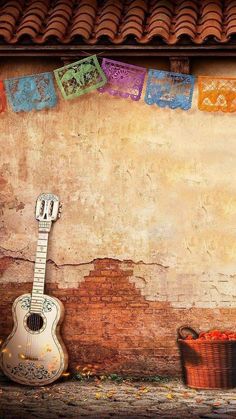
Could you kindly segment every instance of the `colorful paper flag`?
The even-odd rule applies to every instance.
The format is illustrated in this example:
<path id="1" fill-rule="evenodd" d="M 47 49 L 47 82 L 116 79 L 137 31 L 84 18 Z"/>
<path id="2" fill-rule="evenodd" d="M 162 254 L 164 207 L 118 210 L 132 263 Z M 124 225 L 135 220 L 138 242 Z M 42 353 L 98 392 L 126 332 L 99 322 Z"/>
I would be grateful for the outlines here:
<path id="1" fill-rule="evenodd" d="M 198 106 L 200 110 L 211 112 L 221 111 L 226 112 L 236 112 L 236 78 L 208 77 L 204 76 L 200 76 L 198 79 L 199 96 L 198 99 Z"/>
<path id="2" fill-rule="evenodd" d="M 104 58 L 102 62 L 102 68 L 107 78 L 107 83 L 102 87 L 97 90 L 102 93 L 108 92 L 111 95 L 117 95 L 123 98 L 128 98 L 129 96 L 132 100 L 139 101 L 141 96 L 144 82 L 146 72 L 145 68 L 116 61 Z"/>
<path id="3" fill-rule="evenodd" d="M 145 102 L 150 105 L 155 104 L 161 107 L 168 107 L 172 109 L 180 108 L 184 110 L 188 110 L 191 108 L 194 85 L 195 77 L 190 75 L 183 74 L 164 71 L 154 70 L 150 69 L 148 73 L 147 88 L 146 87 Z"/>
<path id="4" fill-rule="evenodd" d="M 3 113 L 5 111 L 6 107 L 6 96 L 5 92 L 4 85 L 3 81 L 0 81 L 0 113 Z"/>
<path id="5" fill-rule="evenodd" d="M 7 97 L 12 107 L 15 112 L 24 111 L 29 111 L 34 109 L 39 110 L 46 108 L 51 108 L 55 106 L 57 102 L 56 92 L 54 86 L 52 73 L 41 73 L 39 74 L 9 79 L 4 81 Z"/>
<path id="6" fill-rule="evenodd" d="M 71 99 L 82 95 L 90 92 L 102 86 L 107 82 L 106 77 L 100 66 L 98 61 L 96 55 L 92 55 L 81 60 L 65 66 L 54 71 L 55 77 L 62 94 L 65 99 Z"/>

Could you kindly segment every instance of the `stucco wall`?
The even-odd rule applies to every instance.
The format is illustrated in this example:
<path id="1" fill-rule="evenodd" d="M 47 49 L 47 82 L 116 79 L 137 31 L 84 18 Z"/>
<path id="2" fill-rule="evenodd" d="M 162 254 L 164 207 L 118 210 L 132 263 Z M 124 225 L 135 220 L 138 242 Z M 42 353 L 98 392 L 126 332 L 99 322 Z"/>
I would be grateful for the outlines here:
<path id="1" fill-rule="evenodd" d="M 133 284 L 145 301 L 163 303 L 174 309 L 216 309 L 227 308 L 232 316 L 236 300 L 235 278 L 236 274 L 236 143 L 235 136 L 236 116 L 232 114 L 214 114 L 200 112 L 197 108 L 197 87 L 191 111 L 171 110 L 146 105 L 143 100 L 137 103 L 96 93 L 86 95 L 77 100 L 69 101 L 62 100 L 58 91 L 59 103 L 54 110 L 15 114 L 10 110 L 0 115 L 1 145 L 0 166 L 1 256 L 1 279 L 6 295 L 9 283 L 31 283 L 33 275 L 33 265 L 37 235 L 37 223 L 34 218 L 35 199 L 42 191 L 51 191 L 59 195 L 63 203 L 62 218 L 53 226 L 49 248 L 49 265 L 47 283 L 56 284 L 57 289 L 69 290 L 78 288 L 92 269 L 94 260 L 100 258 L 112 258 L 120 261 L 121 268 L 125 270 L 127 261 L 132 261 L 132 272 L 129 276 L 129 283 Z M 1 63 L 1 78 L 52 70 L 62 64 L 56 61 L 35 60 L 6 60 Z M 236 76 L 236 61 L 199 60 L 194 62 L 192 70 L 195 74 Z M 189 322 L 199 327 L 215 325 L 212 315 L 205 318 L 188 317 Z M 167 63 L 160 61 L 139 62 L 139 64 L 154 68 L 166 68 Z M 215 323 L 230 327 L 228 316 L 219 318 L 219 311 L 215 310 Z"/>

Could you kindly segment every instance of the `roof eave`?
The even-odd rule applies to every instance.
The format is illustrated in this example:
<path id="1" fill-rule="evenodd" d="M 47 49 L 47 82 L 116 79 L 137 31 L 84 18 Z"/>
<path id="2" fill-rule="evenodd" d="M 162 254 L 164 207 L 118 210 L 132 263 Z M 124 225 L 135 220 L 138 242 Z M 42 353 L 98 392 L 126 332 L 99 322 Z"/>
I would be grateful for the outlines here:
<path id="1" fill-rule="evenodd" d="M 0 57 L 57 57 L 71 59 L 92 54 L 99 54 L 100 56 L 113 57 L 185 57 L 236 57 L 236 44 L 225 44 L 203 45 L 180 45 L 176 46 L 160 45 L 115 45 L 102 45 L 97 45 L 17 45 L 0 45 Z"/>

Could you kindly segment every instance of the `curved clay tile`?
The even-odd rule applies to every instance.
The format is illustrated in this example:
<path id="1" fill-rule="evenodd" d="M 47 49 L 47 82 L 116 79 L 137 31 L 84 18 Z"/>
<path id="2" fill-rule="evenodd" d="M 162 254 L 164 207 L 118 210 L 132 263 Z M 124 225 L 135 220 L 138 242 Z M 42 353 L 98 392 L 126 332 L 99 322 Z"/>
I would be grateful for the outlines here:
<path id="1" fill-rule="evenodd" d="M 106 36 L 111 40 L 113 41 L 115 37 L 115 34 L 113 30 L 109 28 L 102 28 L 104 29 L 100 29 L 96 34 L 96 38 L 95 36 L 96 42 L 97 42 L 101 36 Z"/>
<path id="2" fill-rule="evenodd" d="M 103 22 L 105 20 L 110 20 L 117 24 L 118 25 L 120 20 L 118 16 L 115 14 L 111 13 L 107 13 L 103 15 L 99 18 L 99 24 Z"/>
<path id="3" fill-rule="evenodd" d="M 128 6 L 127 9 L 131 10 L 135 8 L 143 10 L 144 13 L 148 11 L 148 7 L 147 2 L 146 2 L 143 0 L 132 0 Z"/>
<path id="4" fill-rule="evenodd" d="M 148 23 L 147 28 L 148 31 L 153 29 L 151 28 L 155 27 L 162 26 L 166 28 L 166 30 L 169 30 L 171 23 L 171 19 L 164 15 L 160 14 L 161 15 L 153 16 Z"/>
<path id="5" fill-rule="evenodd" d="M 184 26 L 186 27 L 179 28 L 178 31 L 175 32 L 174 37 L 175 35 L 176 39 L 178 39 L 183 36 L 188 36 L 192 39 L 194 39 L 196 34 L 194 30 L 191 29 L 193 28 L 188 27 Z"/>
<path id="6" fill-rule="evenodd" d="M 9 15 L 0 15 L 0 23 L 7 23 L 5 24 L 12 26 L 10 27 L 14 27 L 15 23 L 15 18 L 13 16 Z"/>
<path id="7" fill-rule="evenodd" d="M 193 0 L 192 1 L 186 0 L 182 0 L 184 1 L 180 1 L 177 5 L 175 11 L 177 14 L 181 12 L 183 9 L 187 9 L 192 10 L 196 12 L 200 11 L 199 10 L 199 6 L 197 2 Z"/>
<path id="8" fill-rule="evenodd" d="M 12 43 L 12 31 L 3 27 L 3 29 L 1 26 L 0 33 L 0 37 L 2 37 L 5 41 L 6 42 Z"/>
<path id="9" fill-rule="evenodd" d="M 76 0 L 75 3 L 75 7 L 81 7 L 85 5 L 86 5 L 90 6 L 94 8 L 94 10 L 97 10 L 97 0 Z"/>
<path id="10" fill-rule="evenodd" d="M 155 0 L 151 3 L 150 8 L 150 13 L 154 13 L 157 9 L 161 11 L 164 11 L 172 16 L 174 11 L 174 5 L 172 1 L 168 0 L 156 1 Z"/>
<path id="11" fill-rule="evenodd" d="M 193 24 L 196 25 L 197 21 L 197 19 L 191 15 L 187 13 L 182 13 L 182 14 L 177 17 L 179 18 L 176 18 L 175 28 L 179 24 L 183 22 L 188 22 Z"/>
<path id="12" fill-rule="evenodd" d="M 169 31 L 171 25 L 171 21 L 170 19 L 166 19 L 166 16 L 157 16 L 159 17 L 154 17 L 148 22 L 147 26 L 147 30 L 149 33 L 149 29 L 151 31 L 153 27 L 157 27 L 160 26 L 166 28 L 167 31 Z"/>
<path id="13" fill-rule="evenodd" d="M 214 27 L 210 26 L 210 27 L 203 28 L 205 29 L 199 34 L 199 38 L 202 42 L 206 40 L 206 38 L 210 37 L 214 37 L 220 41 L 221 39 L 221 31 L 218 29 Z"/>
<path id="14" fill-rule="evenodd" d="M 28 3 L 28 6 L 22 15 L 16 31 L 15 37 L 18 41 L 23 36 L 30 36 L 34 42 L 40 33 L 47 14 L 48 9 L 47 8 L 47 1 L 36 1 L 34 2 Z"/>
<path id="15" fill-rule="evenodd" d="M 64 34 L 58 29 L 55 26 L 55 28 L 47 30 L 45 34 L 43 35 L 42 40 L 44 43 L 48 38 L 53 37 L 57 38 L 58 40 L 62 42 L 64 38 Z"/>
<path id="16" fill-rule="evenodd" d="M 21 21 L 28 17 L 37 16 L 42 20 L 42 23 L 46 17 L 48 13 L 48 8 L 45 7 L 45 4 L 43 8 L 42 5 L 37 2 L 38 3 L 33 6 L 29 7 L 25 10 L 23 12 L 21 16 Z"/>
<path id="17" fill-rule="evenodd" d="M 213 12 L 220 14 L 218 15 L 222 17 L 223 17 L 223 11 L 221 7 L 215 3 L 210 3 L 204 6 L 203 4 L 201 12 L 202 16 L 203 16 L 208 13 Z"/>
<path id="18" fill-rule="evenodd" d="M 138 21 L 142 23 L 145 19 L 145 14 L 143 10 L 139 8 L 133 8 L 129 10 L 128 10 L 124 17 L 125 22 L 126 21 L 129 20 L 133 20 L 131 19 Z"/>
<path id="19" fill-rule="evenodd" d="M 28 36 L 32 38 L 33 40 L 37 34 L 37 33 L 34 28 L 33 28 L 29 26 L 26 28 L 24 28 L 18 31 L 17 32 L 16 39 L 18 40 L 23 36 Z"/>
<path id="20" fill-rule="evenodd" d="M 18 10 L 19 13 L 21 13 L 23 9 L 24 3 L 24 1 L 9 1 L 7 2 L 1 6 L 1 11 L 6 11 L 6 9 L 10 9 L 10 8 Z"/>
<path id="21" fill-rule="evenodd" d="M 114 5 L 110 5 L 108 6 L 103 8 L 103 12 L 102 10 L 100 14 L 99 12 L 98 19 L 99 19 L 103 16 L 107 14 L 107 13 L 111 13 L 114 14 L 119 17 L 121 16 L 121 9 L 117 7 Z"/>
<path id="22" fill-rule="evenodd" d="M 103 6 L 100 8 L 98 10 L 99 15 L 104 13 L 110 10 L 112 11 L 113 9 L 114 11 L 116 10 L 119 15 L 123 8 L 123 5 L 121 1 L 119 0 L 115 2 L 111 1 L 108 1 L 104 2 Z"/>
<path id="23" fill-rule="evenodd" d="M 205 22 L 201 25 L 199 25 L 198 31 L 202 32 L 207 28 L 216 28 L 220 31 L 222 31 L 223 30 L 221 22 L 217 21 L 219 20 L 212 19 L 210 20 L 206 20 L 206 22 Z"/>
<path id="24" fill-rule="evenodd" d="M 151 41 L 155 37 L 159 37 L 167 44 L 172 45 L 181 41 L 181 37 L 186 36 L 190 42 L 197 44 L 203 44 L 209 37 L 213 37 L 215 41 L 223 43 L 230 39 L 230 36 L 236 33 L 236 0 L 123 0 L 8 0 L 0 1 L 0 36 L 8 43 L 21 42 L 21 37 L 25 35 L 31 37 L 33 42 L 37 44 L 49 42 L 52 37 L 56 38 L 59 43 L 69 43 L 76 36 L 83 38 L 85 43 L 93 45 L 100 42 L 101 37 L 105 37 L 113 43 L 118 44 L 125 43 L 127 36 L 133 36 L 138 43 L 143 44 Z"/>
<path id="25" fill-rule="evenodd" d="M 20 12 L 18 8 L 17 7 L 9 6 L 10 7 L 5 7 L 2 9 L 1 10 L 1 14 L 8 14 L 12 16 L 16 19 L 18 19 L 18 18 L 20 14 Z"/>
<path id="26" fill-rule="evenodd" d="M 25 18 L 32 15 L 32 14 L 39 17 L 42 21 L 43 21 L 47 13 L 47 10 L 46 12 L 40 7 L 35 7 L 31 10 L 28 10 L 28 11 L 24 13 L 24 18 Z"/>
<path id="27" fill-rule="evenodd" d="M 150 14 L 147 19 L 148 20 L 150 20 L 153 16 L 164 15 L 168 17 L 170 19 L 171 19 L 173 15 L 171 11 L 168 9 L 161 7 L 159 8 L 155 8 Z"/>
<path id="28" fill-rule="evenodd" d="M 130 22 L 130 23 L 125 24 L 122 28 L 120 35 L 123 39 L 124 40 L 127 36 L 132 35 L 136 37 L 137 39 L 141 39 L 141 38 L 143 34 L 142 27 L 140 27 L 140 25 L 133 23 Z"/>
<path id="29" fill-rule="evenodd" d="M 32 24 L 37 26 L 39 29 L 42 24 L 42 21 L 38 16 L 34 15 L 29 16 L 23 19 L 18 27 L 18 31 L 22 29 L 24 27 Z"/>
<path id="30" fill-rule="evenodd" d="M 73 22 L 71 26 L 72 29 L 74 26 L 78 26 L 80 24 L 87 24 L 91 27 L 93 27 L 94 21 L 94 19 L 89 15 L 85 14 L 81 14 L 80 16 L 74 17 Z"/>
<path id="31" fill-rule="evenodd" d="M 207 5 L 216 5 L 220 7 L 222 9 L 223 7 L 222 0 L 201 0 L 200 6 L 205 7 Z"/>
<path id="32" fill-rule="evenodd" d="M 212 28 L 216 27 L 220 29 L 218 30 L 222 30 L 223 29 L 222 25 L 222 21 L 220 21 L 217 19 L 207 19 L 201 24 L 199 24 L 199 28 L 201 31 L 205 29 L 203 28 L 210 27 L 214 27 Z"/>
<path id="33" fill-rule="evenodd" d="M 236 7 L 236 0 L 234 0 L 232 1 L 226 2 L 225 9 L 225 14 L 226 16 L 231 13 L 231 10 Z"/>
<path id="34" fill-rule="evenodd" d="M 64 35 L 66 31 L 67 26 L 64 21 L 63 23 L 55 19 L 53 22 L 53 24 L 49 25 L 48 26 L 44 34 L 44 36 L 48 36 L 49 32 L 55 30 L 61 34 Z"/>
<path id="35" fill-rule="evenodd" d="M 197 14 L 195 10 L 187 8 L 183 8 L 178 14 L 176 17 L 176 20 L 180 20 L 184 17 L 188 17 L 187 18 L 196 22 L 197 22 L 198 15 Z"/>
<path id="36" fill-rule="evenodd" d="M 222 19 L 218 13 L 214 12 L 210 12 L 208 13 L 202 17 L 201 18 L 199 21 L 200 26 L 201 25 L 208 21 L 208 20 L 213 21 L 211 20 L 218 21 L 220 24 L 222 21 Z"/>
<path id="37" fill-rule="evenodd" d="M 156 12 L 150 15 L 150 16 L 147 21 L 150 24 L 157 19 L 160 19 L 164 21 L 168 24 L 171 24 L 171 20 L 172 20 L 170 15 L 167 14 L 162 11 L 158 12 Z"/>
<path id="38" fill-rule="evenodd" d="M 168 42 L 169 36 L 169 31 L 162 27 L 154 27 L 154 28 L 150 30 L 146 36 L 143 38 L 146 39 L 144 42 L 145 43 L 151 39 L 156 36 L 160 36 L 165 42 Z"/>
<path id="39" fill-rule="evenodd" d="M 77 9 L 74 15 L 75 18 L 81 14 L 85 14 L 92 17 L 93 18 L 95 18 L 96 14 L 96 10 L 93 9 L 95 8 L 85 5 Z"/>
<path id="40" fill-rule="evenodd" d="M 90 38 L 91 34 L 91 30 L 90 27 L 89 27 L 84 24 L 85 25 L 79 25 L 78 27 L 74 27 L 71 31 L 69 36 L 70 36 L 71 39 L 76 36 L 81 36 L 86 39 L 86 40 Z"/>
<path id="41" fill-rule="evenodd" d="M 114 22 L 110 20 L 106 20 L 99 24 L 96 29 L 96 37 L 98 37 L 108 34 L 106 33 L 112 34 L 112 37 L 114 37 L 116 33 L 117 27 L 117 26 Z"/>
<path id="42" fill-rule="evenodd" d="M 82 36 L 86 41 L 90 38 L 93 31 L 96 15 L 96 10 L 93 5 L 96 5 L 96 1 L 82 0 L 79 4 L 75 10 L 71 24 L 69 28 L 69 32 L 68 37 L 72 40 L 76 36 Z"/>
<path id="43" fill-rule="evenodd" d="M 52 21 L 48 22 L 48 24 L 46 28 L 46 30 L 48 30 L 55 27 L 57 24 L 61 25 L 61 28 L 66 28 L 68 25 L 68 21 L 63 15 L 63 17 L 59 15 L 57 16 L 55 16 Z"/>
<path id="44" fill-rule="evenodd" d="M 228 13 L 225 13 L 225 21 L 226 21 L 230 20 L 234 15 L 235 17 L 236 11 L 236 5 L 233 7 L 232 7 Z"/>
<path id="45" fill-rule="evenodd" d="M 88 33 L 88 37 L 89 35 L 90 37 L 93 31 L 93 25 L 87 21 L 80 21 L 82 22 L 78 22 L 77 25 L 73 25 L 69 34 L 69 36 L 73 36 L 72 33 L 76 33 L 80 31 L 81 30 L 79 29 L 84 30 Z"/>
<path id="46" fill-rule="evenodd" d="M 68 9 L 67 8 L 59 7 L 57 8 L 56 8 L 49 14 L 48 19 L 50 20 L 54 17 L 58 15 L 60 15 L 66 19 L 67 20 L 69 20 L 70 19 L 72 14 L 72 10 L 68 11 Z"/>
<path id="47" fill-rule="evenodd" d="M 196 35 L 196 29 L 194 25 L 191 26 L 191 25 L 184 24 L 178 28 L 174 33 L 174 34 L 178 40 L 181 36 L 187 35 L 192 39 L 194 39 Z"/>
<path id="48" fill-rule="evenodd" d="M 226 32 L 226 36 L 228 37 L 233 35 L 236 34 L 236 20 L 233 25 L 232 23 L 232 26 L 228 27 Z"/>

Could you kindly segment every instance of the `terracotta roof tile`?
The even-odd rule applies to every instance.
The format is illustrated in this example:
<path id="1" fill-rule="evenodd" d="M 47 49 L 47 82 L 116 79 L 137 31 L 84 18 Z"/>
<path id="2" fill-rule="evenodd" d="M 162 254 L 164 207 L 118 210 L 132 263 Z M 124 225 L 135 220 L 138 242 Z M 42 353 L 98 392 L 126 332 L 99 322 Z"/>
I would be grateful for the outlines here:
<path id="1" fill-rule="evenodd" d="M 152 42 L 173 45 L 179 43 L 184 39 L 194 44 L 204 44 L 208 39 L 221 43 L 229 42 L 231 37 L 236 34 L 236 0 L 120 0 L 0 0 L 0 41 L 7 44 L 19 44 L 30 41 L 36 44 L 50 44 L 51 41 L 65 44 L 76 43 L 98 44 L 106 40 L 116 44 L 122 44 L 131 38 L 139 44 L 144 44 Z"/>

